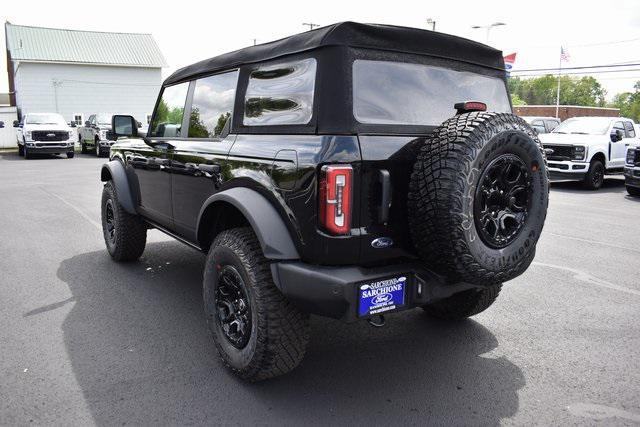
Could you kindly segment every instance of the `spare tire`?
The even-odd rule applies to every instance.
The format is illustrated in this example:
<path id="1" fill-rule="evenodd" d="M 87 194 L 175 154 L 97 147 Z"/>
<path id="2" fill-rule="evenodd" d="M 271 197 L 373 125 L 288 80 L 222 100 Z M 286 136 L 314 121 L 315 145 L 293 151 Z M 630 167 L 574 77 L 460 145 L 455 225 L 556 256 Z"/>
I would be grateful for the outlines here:
<path id="1" fill-rule="evenodd" d="M 410 180 L 408 199 L 408 218 L 413 241 L 419 255 L 430 268 L 454 282 L 464 282 L 489 286 L 512 279 L 524 272 L 534 258 L 536 245 L 543 227 L 547 211 L 549 186 L 546 160 L 542 146 L 536 134 L 524 120 L 512 114 L 502 113 L 472 112 L 458 115 L 447 120 L 427 137 L 424 144 L 419 150 Z"/>

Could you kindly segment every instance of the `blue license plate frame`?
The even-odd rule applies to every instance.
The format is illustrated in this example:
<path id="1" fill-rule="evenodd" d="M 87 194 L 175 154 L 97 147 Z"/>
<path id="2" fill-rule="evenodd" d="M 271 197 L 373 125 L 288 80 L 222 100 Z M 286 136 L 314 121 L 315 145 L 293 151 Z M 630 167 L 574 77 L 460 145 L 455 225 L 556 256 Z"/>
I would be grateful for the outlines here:
<path id="1" fill-rule="evenodd" d="M 410 276 L 407 274 L 401 274 L 395 276 L 377 279 L 357 284 L 358 312 L 358 317 L 368 317 L 398 310 L 406 306 L 407 302 L 407 291 Z"/>

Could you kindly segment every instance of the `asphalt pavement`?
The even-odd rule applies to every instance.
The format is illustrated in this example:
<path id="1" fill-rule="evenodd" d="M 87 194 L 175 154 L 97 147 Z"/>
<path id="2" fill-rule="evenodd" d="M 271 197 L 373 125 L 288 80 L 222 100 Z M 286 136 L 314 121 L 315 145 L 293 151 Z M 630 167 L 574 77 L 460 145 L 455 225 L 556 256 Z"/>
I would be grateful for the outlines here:
<path id="1" fill-rule="evenodd" d="M 100 227 L 100 166 L 105 160 L 86 155 L 25 160 L 12 153 L 0 155 L 0 424 L 112 425 L 139 424 L 182 425 L 198 424 L 323 425 L 397 425 L 401 424 L 506 425 L 640 425 L 640 200 L 627 197 L 621 177 L 608 178 L 600 192 L 588 192 L 575 183 L 553 184 L 548 217 L 534 263 L 525 274 L 505 285 L 496 305 L 470 320 L 454 323 L 432 320 L 417 309 L 388 317 L 385 328 L 374 328 L 363 322 L 349 325 L 313 316 L 311 340 L 304 362 L 289 375 L 257 384 L 247 384 L 228 373 L 219 362 L 204 319 L 201 297 L 203 255 L 153 229 L 143 258 L 137 263 L 115 264 L 106 253 Z"/>

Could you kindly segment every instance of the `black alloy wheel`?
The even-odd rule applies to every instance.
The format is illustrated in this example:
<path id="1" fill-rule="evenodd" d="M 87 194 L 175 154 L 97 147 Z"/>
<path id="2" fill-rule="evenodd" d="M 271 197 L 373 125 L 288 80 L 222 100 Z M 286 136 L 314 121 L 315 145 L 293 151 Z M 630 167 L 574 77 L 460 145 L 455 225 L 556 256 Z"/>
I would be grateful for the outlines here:
<path id="1" fill-rule="evenodd" d="M 216 290 L 215 301 L 217 312 L 217 320 L 227 340 L 235 347 L 239 349 L 244 348 L 247 344 L 251 335 L 251 307 L 246 293 L 244 281 L 236 268 L 230 265 L 217 266 L 219 285 Z"/>
<path id="2" fill-rule="evenodd" d="M 107 199 L 105 207 L 105 216 L 107 236 L 110 242 L 115 246 L 116 240 L 116 223 L 114 214 L 113 203 L 112 199 Z"/>
<path id="3" fill-rule="evenodd" d="M 479 235 L 486 244 L 497 249 L 505 247 L 515 240 L 523 228 L 526 222 L 532 194 L 530 175 L 524 161 L 515 154 L 504 154 L 493 160 L 486 168 L 480 178 L 476 191 L 474 206 L 474 216 Z"/>

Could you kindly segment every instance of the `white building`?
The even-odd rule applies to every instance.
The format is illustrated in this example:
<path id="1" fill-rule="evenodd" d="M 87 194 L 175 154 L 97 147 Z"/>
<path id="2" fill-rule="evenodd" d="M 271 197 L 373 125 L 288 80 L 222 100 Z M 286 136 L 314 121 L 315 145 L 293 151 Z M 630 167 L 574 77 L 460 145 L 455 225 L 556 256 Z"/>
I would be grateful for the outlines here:
<path id="1" fill-rule="evenodd" d="M 139 121 L 146 122 L 154 107 L 162 79 L 161 70 L 167 64 L 151 34 L 114 33 L 68 30 L 11 25 L 8 21 L 5 25 L 9 87 L 11 94 L 11 104 L 17 106 L 19 117 L 30 112 L 59 112 L 69 121 L 84 122 L 90 114 L 102 112 L 108 113 L 131 114 Z"/>

